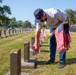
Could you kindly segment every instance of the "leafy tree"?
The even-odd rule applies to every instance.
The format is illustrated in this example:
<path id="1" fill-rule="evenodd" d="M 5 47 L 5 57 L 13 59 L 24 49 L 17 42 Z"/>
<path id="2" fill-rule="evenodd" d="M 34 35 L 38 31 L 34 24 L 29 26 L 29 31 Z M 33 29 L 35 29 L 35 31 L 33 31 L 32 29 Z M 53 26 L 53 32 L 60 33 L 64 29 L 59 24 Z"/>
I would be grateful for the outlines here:
<path id="1" fill-rule="evenodd" d="M 4 15 L 8 14 L 11 14 L 11 11 L 9 6 L 5 5 L 3 5 L 2 10 L 2 14 L 6 14 Z"/>
<path id="2" fill-rule="evenodd" d="M 66 9 L 65 11 L 68 16 L 69 20 L 70 20 L 71 24 L 75 24 L 76 22 L 76 11 L 75 11 L 71 9 Z"/>
<path id="3" fill-rule="evenodd" d="M 23 23 L 23 27 L 32 27 L 31 21 L 30 23 L 28 20 Z"/>
<path id="4" fill-rule="evenodd" d="M 42 24 L 42 28 L 46 28 L 46 25 L 44 24 Z"/>
<path id="5" fill-rule="evenodd" d="M 9 27 L 17 27 L 17 22 L 15 17 L 12 17 L 11 21 L 10 19 Z"/>
<path id="6" fill-rule="evenodd" d="M 10 19 L 4 15 L 2 15 L 1 17 L 0 15 L 1 23 L 0 21 L 1 26 L 8 26 L 9 22 Z"/>
<path id="7" fill-rule="evenodd" d="M 23 25 L 22 20 L 19 20 L 17 23 L 17 27 L 22 27 L 22 23 Z"/>
<path id="8" fill-rule="evenodd" d="M 10 19 L 5 15 L 10 14 L 11 16 L 11 11 L 9 6 L 5 5 L 2 6 L 0 6 L 0 23 L 1 25 L 5 25 L 5 23 L 7 23 L 6 26 L 8 24 Z M 0 0 L 0 2 L 1 4 L 3 0 Z"/>
<path id="9" fill-rule="evenodd" d="M 0 0 L 0 2 L 1 4 L 3 0 Z"/>

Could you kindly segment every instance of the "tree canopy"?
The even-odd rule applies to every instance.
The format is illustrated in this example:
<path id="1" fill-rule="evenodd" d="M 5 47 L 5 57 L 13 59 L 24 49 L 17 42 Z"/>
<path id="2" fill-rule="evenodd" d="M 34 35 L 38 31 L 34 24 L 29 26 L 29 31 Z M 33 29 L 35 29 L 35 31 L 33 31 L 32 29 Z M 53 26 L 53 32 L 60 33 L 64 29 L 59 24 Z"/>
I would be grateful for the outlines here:
<path id="1" fill-rule="evenodd" d="M 76 22 L 76 10 L 68 9 L 65 10 L 65 11 L 69 19 L 71 24 L 75 24 Z"/>
<path id="2" fill-rule="evenodd" d="M 15 17 L 12 17 L 11 20 L 8 16 L 7 18 L 7 13 L 9 15 L 13 14 L 11 12 L 11 8 L 9 6 L 5 5 L 1 6 L 0 4 L 0 26 L 4 26 L 13 27 L 32 27 L 32 26 L 31 22 L 27 20 L 28 21 L 22 22 L 22 20 L 17 21 Z M 0 0 L 0 2 L 1 4 L 3 0 Z"/>
<path id="3" fill-rule="evenodd" d="M 1 6 L 0 7 L 0 25 L 4 25 L 8 24 L 10 19 L 5 15 L 10 14 L 11 14 L 11 11 L 9 6 L 5 5 Z M 0 2 L 1 4 L 3 0 L 0 0 Z"/>
<path id="4" fill-rule="evenodd" d="M 16 18 L 17 17 L 12 17 L 11 20 L 8 16 L 7 18 L 7 13 L 9 15 L 13 14 L 11 13 L 11 9 L 10 6 L 6 5 L 1 6 L 0 4 L 0 26 L 4 26 L 15 27 L 32 27 L 32 26 L 31 22 L 27 20 L 23 22 L 22 20 L 17 21 Z M 68 9 L 64 10 L 66 13 L 69 19 L 71 24 L 76 24 L 76 10 Z M 0 3 L 4 2 L 2 1 L 4 0 L 0 0 Z M 45 25 L 42 26 L 45 27 Z"/>

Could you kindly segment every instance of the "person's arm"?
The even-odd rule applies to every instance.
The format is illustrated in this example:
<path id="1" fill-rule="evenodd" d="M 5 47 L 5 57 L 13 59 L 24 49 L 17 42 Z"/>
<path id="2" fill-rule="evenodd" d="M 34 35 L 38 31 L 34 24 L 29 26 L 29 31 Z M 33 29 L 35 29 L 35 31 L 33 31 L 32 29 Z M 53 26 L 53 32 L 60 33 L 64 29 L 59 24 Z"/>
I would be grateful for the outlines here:
<path id="1" fill-rule="evenodd" d="M 55 33 L 55 31 L 54 31 L 51 33 L 50 34 L 48 37 L 48 38 L 52 37 Z"/>
<path id="2" fill-rule="evenodd" d="M 40 32 L 42 31 L 36 31 L 35 40 L 35 45 L 36 43 L 35 47 L 36 51 L 38 48 L 39 40 L 40 36 Z"/>
<path id="3" fill-rule="evenodd" d="M 35 50 L 38 50 L 39 39 L 40 39 L 41 27 L 40 23 L 37 23 L 36 27 L 36 31 L 35 40 Z"/>
<path id="4" fill-rule="evenodd" d="M 62 21 L 64 22 L 61 24 L 66 25 L 68 24 L 68 19 L 64 20 L 66 21 Z"/>

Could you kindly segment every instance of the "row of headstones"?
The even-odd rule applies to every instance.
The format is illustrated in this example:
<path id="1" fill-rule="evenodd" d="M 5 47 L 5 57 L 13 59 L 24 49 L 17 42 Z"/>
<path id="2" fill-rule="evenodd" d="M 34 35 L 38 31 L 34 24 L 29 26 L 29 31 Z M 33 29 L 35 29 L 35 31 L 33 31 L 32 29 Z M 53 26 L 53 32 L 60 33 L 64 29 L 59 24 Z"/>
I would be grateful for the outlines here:
<path id="1" fill-rule="evenodd" d="M 37 59 L 35 58 L 30 58 L 30 42 L 25 42 L 24 45 L 24 58 L 21 58 L 21 49 L 12 50 L 10 53 L 10 71 L 5 75 L 32 75 L 29 73 L 21 72 L 21 69 L 31 68 L 29 69 L 35 68 L 33 69 L 37 68 Z M 35 40 L 35 37 L 30 38 L 32 39 L 31 42 L 31 46 L 32 46 Z"/>
<path id="2" fill-rule="evenodd" d="M 33 30 L 31 27 L 30 29 L 24 28 L 20 28 L 12 29 L 8 28 L 10 29 L 0 29 L 0 38 L 11 36 L 16 35 L 20 33 L 25 33 L 23 32 Z"/>
<path id="3" fill-rule="evenodd" d="M 76 25 L 72 26 L 70 26 L 70 30 L 73 32 L 76 32 Z"/>

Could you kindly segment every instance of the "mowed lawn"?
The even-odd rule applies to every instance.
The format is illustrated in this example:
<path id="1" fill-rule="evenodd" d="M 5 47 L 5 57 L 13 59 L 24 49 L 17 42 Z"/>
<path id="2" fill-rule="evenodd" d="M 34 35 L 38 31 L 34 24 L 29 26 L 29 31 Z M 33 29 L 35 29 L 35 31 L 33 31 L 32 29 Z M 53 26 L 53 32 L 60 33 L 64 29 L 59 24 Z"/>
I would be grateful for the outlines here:
<path id="1" fill-rule="evenodd" d="M 50 55 L 49 48 L 49 40 L 45 39 L 45 41 L 46 42 L 42 43 L 41 49 L 40 47 L 41 51 L 40 54 L 39 54 L 35 56 L 34 57 L 31 53 L 31 57 L 36 58 L 37 58 L 37 68 L 35 69 L 21 69 L 21 71 L 26 72 L 28 72 L 32 74 L 33 75 L 76 75 L 76 69 L 75 71 L 76 67 L 76 33 L 72 33 L 71 31 L 71 40 L 72 40 L 70 45 L 70 49 L 67 51 L 66 56 L 66 60 L 67 58 L 66 62 L 66 66 L 62 69 L 58 69 L 59 59 L 59 53 L 56 53 L 56 59 L 54 64 L 45 65 L 44 62 L 48 60 L 49 58 L 49 53 Z M 9 57 L 10 59 L 9 55 L 10 57 L 10 51 L 13 49 L 21 48 L 22 53 L 23 51 L 23 45 L 24 47 L 23 43 L 29 41 L 31 41 L 31 37 L 34 36 L 35 32 L 33 31 L 29 32 L 28 32 L 14 36 L 8 37 L 9 38 L 4 38 L 0 39 L 0 75 L 4 75 L 7 71 L 8 72 L 10 66 Z M 49 30 L 47 30 L 47 35 L 49 34 Z"/>
<path id="2" fill-rule="evenodd" d="M 9 70 L 10 62 L 9 58 L 10 60 L 10 54 L 11 50 L 16 49 L 21 49 L 23 51 L 24 46 L 24 42 L 28 42 L 31 41 L 31 37 L 34 36 L 35 32 L 36 31 L 27 31 L 24 33 L 20 34 L 13 36 L 12 36 L 5 38 L 0 38 L 0 75 L 3 75 Z"/>

